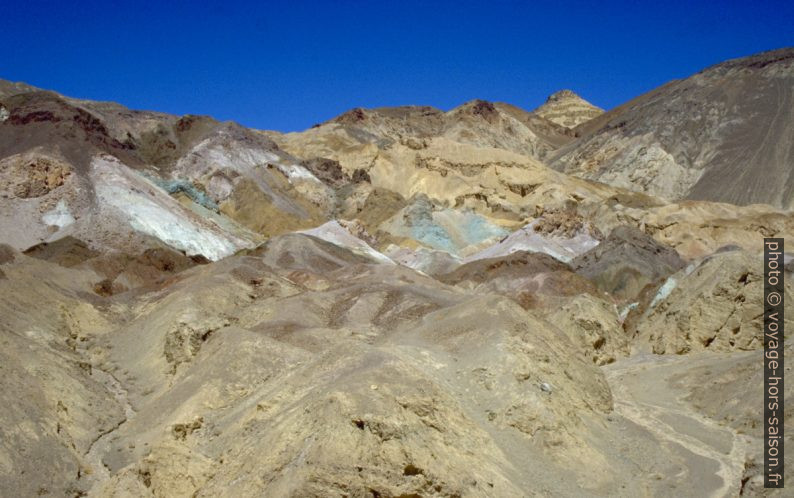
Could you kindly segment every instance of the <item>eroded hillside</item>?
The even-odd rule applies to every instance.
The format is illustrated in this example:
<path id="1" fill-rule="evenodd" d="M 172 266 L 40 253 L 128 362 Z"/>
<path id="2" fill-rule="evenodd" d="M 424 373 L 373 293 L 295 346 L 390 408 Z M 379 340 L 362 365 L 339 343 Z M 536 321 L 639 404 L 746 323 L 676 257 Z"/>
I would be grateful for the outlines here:
<path id="1" fill-rule="evenodd" d="M 605 113 L 569 91 L 558 92 L 536 111 L 476 99 L 446 112 L 430 107 L 355 109 L 298 134 L 256 130 L 204 116 L 175 116 L 66 97 L 19 83 L 0 82 L 0 412 L 0 496 L 439 496 L 767 496 L 762 480 L 760 403 L 763 237 L 791 237 L 794 230 L 791 181 L 790 48 L 719 64 Z M 794 298 L 788 281 L 784 299 Z"/>

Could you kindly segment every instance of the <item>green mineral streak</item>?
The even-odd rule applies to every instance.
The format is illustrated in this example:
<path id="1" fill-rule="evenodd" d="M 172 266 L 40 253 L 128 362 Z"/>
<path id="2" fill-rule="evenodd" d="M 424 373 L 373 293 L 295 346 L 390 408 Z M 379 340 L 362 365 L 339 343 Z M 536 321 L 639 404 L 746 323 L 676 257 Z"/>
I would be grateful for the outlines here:
<path id="1" fill-rule="evenodd" d="M 144 176 L 160 188 L 172 195 L 176 194 L 181 192 L 188 196 L 191 200 L 207 209 L 217 212 L 219 211 L 219 207 L 204 191 L 199 189 L 190 181 L 183 179 L 164 179 L 144 174 Z"/>

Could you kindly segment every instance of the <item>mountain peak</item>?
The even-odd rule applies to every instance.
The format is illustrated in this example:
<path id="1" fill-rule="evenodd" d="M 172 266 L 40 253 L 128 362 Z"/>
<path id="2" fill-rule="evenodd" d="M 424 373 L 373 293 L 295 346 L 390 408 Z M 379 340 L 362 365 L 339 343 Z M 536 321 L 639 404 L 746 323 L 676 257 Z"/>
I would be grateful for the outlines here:
<path id="1" fill-rule="evenodd" d="M 569 99 L 585 100 L 577 94 L 571 90 L 567 89 L 562 89 L 552 94 L 547 98 L 546 102 L 557 102 Z"/>
<path id="2" fill-rule="evenodd" d="M 545 103 L 534 111 L 534 113 L 566 128 L 573 128 L 603 113 L 604 111 L 590 103 L 571 90 L 567 89 L 562 89 L 550 95 L 547 99 Z"/>

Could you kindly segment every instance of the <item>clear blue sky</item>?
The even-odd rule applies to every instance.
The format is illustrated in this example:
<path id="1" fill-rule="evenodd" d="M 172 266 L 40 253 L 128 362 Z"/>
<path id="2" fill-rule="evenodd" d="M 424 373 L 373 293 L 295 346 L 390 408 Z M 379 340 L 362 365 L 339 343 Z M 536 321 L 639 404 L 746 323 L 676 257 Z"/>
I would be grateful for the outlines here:
<path id="1" fill-rule="evenodd" d="M 509 102 L 531 110 L 542 103 L 549 93 L 569 87 L 597 105 L 608 109 L 674 78 L 683 77 L 725 59 L 794 44 L 794 1 L 526 2 L 305 2 L 135 2 L 42 2 L 27 0 L 5 2 L 0 19 L 0 78 L 21 81 L 76 97 L 116 101 L 133 108 L 210 115 L 259 128 L 289 131 L 306 128 L 351 108 L 409 104 L 433 105 L 446 110 L 474 98 Z"/>

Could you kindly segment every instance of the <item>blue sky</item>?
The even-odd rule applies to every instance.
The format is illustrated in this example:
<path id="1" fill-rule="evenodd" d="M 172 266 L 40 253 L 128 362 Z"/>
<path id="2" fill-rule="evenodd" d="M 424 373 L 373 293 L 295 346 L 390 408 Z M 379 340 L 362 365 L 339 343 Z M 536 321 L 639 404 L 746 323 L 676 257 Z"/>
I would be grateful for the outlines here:
<path id="1" fill-rule="evenodd" d="M 684 77 L 721 60 L 794 44 L 794 1 L 646 2 L 465 2 L 304 2 L 96 2 L 87 0 L 78 2 L 7 1 L 0 19 L 0 78 L 25 82 L 76 97 L 116 101 L 133 108 L 184 114 L 207 114 L 258 128 L 288 131 L 303 129 L 352 108 L 410 104 L 433 105 L 446 110 L 474 98 L 504 101 L 529 109 L 541 104 L 549 93 L 569 87 L 597 105 L 610 108 L 672 79 Z"/>

